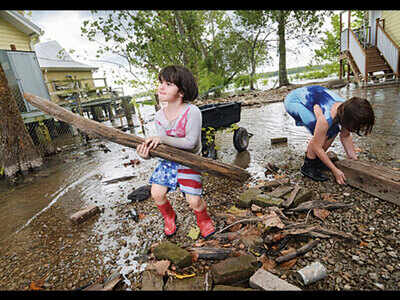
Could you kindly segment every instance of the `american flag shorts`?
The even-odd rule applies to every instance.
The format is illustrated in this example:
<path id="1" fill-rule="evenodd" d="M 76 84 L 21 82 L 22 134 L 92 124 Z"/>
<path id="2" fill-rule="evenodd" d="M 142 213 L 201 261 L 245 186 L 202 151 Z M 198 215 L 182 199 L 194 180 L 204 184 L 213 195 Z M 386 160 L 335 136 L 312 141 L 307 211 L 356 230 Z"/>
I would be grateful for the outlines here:
<path id="1" fill-rule="evenodd" d="M 202 190 L 201 173 L 194 170 L 186 166 L 177 163 L 172 161 L 165 160 L 161 160 L 157 167 L 155 169 L 150 179 L 150 184 L 154 184 L 153 183 L 168 187 L 168 190 L 176 190 L 178 186 L 181 192 L 185 194 L 200 195 L 202 194 Z"/>

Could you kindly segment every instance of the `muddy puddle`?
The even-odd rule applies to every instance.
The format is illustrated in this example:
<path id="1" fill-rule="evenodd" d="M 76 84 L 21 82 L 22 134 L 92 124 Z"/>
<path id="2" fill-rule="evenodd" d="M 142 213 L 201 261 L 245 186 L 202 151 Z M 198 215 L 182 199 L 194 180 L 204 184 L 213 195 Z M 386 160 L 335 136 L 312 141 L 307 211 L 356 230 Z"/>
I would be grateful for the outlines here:
<path id="1" fill-rule="evenodd" d="M 82 145 L 78 147 L 70 144 L 70 150 L 52 157 L 44 168 L 26 177 L 22 183 L 12 189 L 0 181 L 0 241 L 28 226 L 32 219 L 56 203 L 64 210 L 66 218 L 87 204 L 94 204 L 108 208 L 127 201 L 127 195 L 135 188 L 146 184 L 157 160 L 141 160 L 140 164 L 133 166 L 130 161 L 138 158 L 136 150 L 106 141 L 93 141 L 87 146 Z M 299 166 L 302 162 L 298 157 L 303 157 L 310 135 L 304 128 L 295 126 L 293 121 L 285 111 L 282 102 L 278 102 L 254 107 L 242 108 L 241 119 L 238 125 L 253 134 L 247 151 L 238 154 L 233 145 L 233 133 L 227 131 L 217 132 L 216 143 L 218 147 L 218 160 L 229 163 L 233 163 L 247 169 L 253 176 L 254 180 L 265 178 L 263 165 L 268 162 L 275 164 L 287 163 L 294 167 Z M 353 136 L 356 145 L 364 155 L 384 160 L 394 167 L 398 167 L 400 159 L 400 89 L 396 87 L 377 88 L 365 90 L 345 87 L 335 91 L 347 98 L 353 95 L 367 97 L 374 107 L 376 115 L 376 125 L 372 136 L 368 137 Z M 154 107 L 143 107 L 142 113 L 146 122 L 146 133 L 150 135 L 154 134 L 151 124 L 154 114 Z M 338 138 L 330 148 L 341 157 L 346 156 Z M 271 146 L 271 137 L 287 137 L 287 143 Z M 111 180 L 129 176 L 131 179 L 108 183 Z M 141 132 L 136 128 L 132 133 L 142 136 Z M 109 217 L 113 217 L 113 210 L 109 210 Z"/>

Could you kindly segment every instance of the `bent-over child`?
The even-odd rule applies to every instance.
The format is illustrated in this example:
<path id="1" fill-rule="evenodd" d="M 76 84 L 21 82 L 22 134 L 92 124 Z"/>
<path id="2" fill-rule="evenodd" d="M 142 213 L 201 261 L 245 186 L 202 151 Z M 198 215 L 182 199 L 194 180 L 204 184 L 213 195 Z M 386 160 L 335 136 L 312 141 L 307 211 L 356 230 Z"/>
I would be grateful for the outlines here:
<path id="1" fill-rule="evenodd" d="M 351 132 L 361 135 L 359 131 L 364 131 L 364 135 L 370 134 L 374 125 L 375 119 L 374 112 L 371 105 L 366 99 L 357 97 L 352 97 L 346 100 L 327 88 L 317 85 L 298 88 L 290 92 L 286 97 L 284 101 L 285 108 L 289 115 L 293 117 L 297 126 L 305 126 L 313 136 L 308 144 L 303 166 L 301 168 L 301 173 L 306 176 L 316 181 L 324 181 L 329 180 L 327 176 L 321 172 L 324 169 L 330 169 L 335 177 L 337 183 L 344 184 L 346 179 L 344 173 L 334 165 L 326 153 L 340 131 L 340 140 L 349 159 L 358 159 L 353 142 Z"/>

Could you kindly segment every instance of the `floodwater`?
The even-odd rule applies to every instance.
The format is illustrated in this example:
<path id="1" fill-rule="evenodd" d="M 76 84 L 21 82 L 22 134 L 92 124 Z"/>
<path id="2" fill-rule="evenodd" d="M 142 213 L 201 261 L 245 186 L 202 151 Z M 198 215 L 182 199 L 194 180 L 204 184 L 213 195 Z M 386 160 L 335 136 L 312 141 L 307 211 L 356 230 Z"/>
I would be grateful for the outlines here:
<path id="1" fill-rule="evenodd" d="M 127 196 L 134 188 L 147 184 L 150 175 L 157 161 L 156 159 L 142 160 L 140 164 L 133 166 L 129 164 L 130 160 L 139 158 L 134 149 L 106 141 L 94 141 L 88 146 L 79 146 L 69 145 L 70 150 L 52 157 L 43 169 L 27 176 L 23 183 L 11 188 L 7 187 L 4 182 L 0 182 L 0 241 L 28 226 L 32 219 L 56 203 L 64 209 L 66 218 L 85 205 L 94 203 L 100 206 L 109 207 L 128 202 Z M 284 111 L 283 102 L 242 109 L 241 120 L 238 125 L 253 134 L 247 151 L 238 154 L 233 145 L 233 133 L 225 131 L 216 134 L 216 143 L 218 147 L 218 160 L 229 163 L 233 163 L 249 170 L 255 180 L 264 177 L 264 166 L 267 162 L 279 165 L 285 162 L 297 167 L 303 162 L 298 159 L 303 156 L 310 136 L 304 128 L 295 126 L 293 119 Z M 375 109 L 376 124 L 372 135 L 368 137 L 353 136 L 356 146 L 367 155 L 387 162 L 394 167 L 399 167 L 400 157 L 400 87 L 360 89 L 345 87 L 335 91 L 347 98 L 354 95 L 368 98 Z M 153 135 L 151 122 L 154 117 L 153 107 L 144 106 L 141 110 L 146 122 L 146 135 Z M 340 142 L 337 138 L 331 149 L 341 157 L 346 157 Z M 279 145 L 271 145 L 270 139 L 276 137 L 286 137 L 289 142 Z M 134 175 L 133 179 L 118 182 L 118 184 L 107 184 L 109 180 L 125 177 Z M 142 135 L 137 127 L 132 133 Z M 111 151 L 104 151 L 103 145 Z"/>

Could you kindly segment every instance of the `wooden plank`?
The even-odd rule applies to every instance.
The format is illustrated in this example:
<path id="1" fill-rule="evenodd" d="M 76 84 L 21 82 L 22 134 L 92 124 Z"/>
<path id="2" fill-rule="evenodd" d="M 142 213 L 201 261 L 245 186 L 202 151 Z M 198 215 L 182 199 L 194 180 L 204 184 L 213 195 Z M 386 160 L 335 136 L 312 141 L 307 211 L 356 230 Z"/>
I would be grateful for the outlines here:
<path id="1" fill-rule="evenodd" d="M 353 187 L 357 188 L 381 199 L 400 205 L 400 172 L 394 170 L 387 167 L 381 166 L 371 162 L 356 160 L 345 159 L 336 161 L 335 164 L 346 176 L 346 183 Z"/>
<path id="2" fill-rule="evenodd" d="M 83 131 L 125 146 L 135 148 L 142 143 L 144 139 L 135 135 L 123 132 L 117 129 L 110 127 L 98 122 L 83 117 L 73 113 L 50 101 L 28 93 L 24 93 L 24 98 L 30 103 L 41 110 L 53 116 L 57 119 L 75 126 Z M 176 162 L 199 171 L 204 171 L 217 176 L 228 177 L 236 180 L 243 181 L 247 180 L 251 176 L 247 171 L 237 166 L 224 163 L 197 155 L 180 149 L 163 144 L 159 144 L 157 148 L 150 151 L 150 155 Z"/>
<path id="3" fill-rule="evenodd" d="M 70 216 L 70 220 L 75 224 L 79 224 L 85 221 L 92 216 L 100 212 L 99 206 L 91 205 L 87 207 L 86 208 L 79 211 Z"/>
<path id="4" fill-rule="evenodd" d="M 280 137 L 276 138 L 271 138 L 271 145 L 283 143 L 287 143 L 288 139 L 287 141 L 287 137 Z"/>

